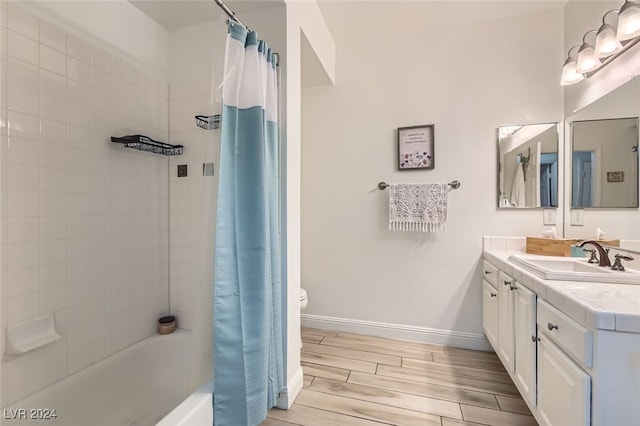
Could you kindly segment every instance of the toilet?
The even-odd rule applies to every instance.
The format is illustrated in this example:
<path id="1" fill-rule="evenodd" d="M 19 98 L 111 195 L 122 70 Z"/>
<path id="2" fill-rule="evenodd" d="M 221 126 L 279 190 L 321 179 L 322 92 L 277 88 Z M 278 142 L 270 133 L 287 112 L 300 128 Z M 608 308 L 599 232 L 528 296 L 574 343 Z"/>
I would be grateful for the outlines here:
<path id="1" fill-rule="evenodd" d="M 307 293 L 305 289 L 300 289 L 300 310 L 301 312 L 304 311 L 308 304 L 308 302 Z"/>

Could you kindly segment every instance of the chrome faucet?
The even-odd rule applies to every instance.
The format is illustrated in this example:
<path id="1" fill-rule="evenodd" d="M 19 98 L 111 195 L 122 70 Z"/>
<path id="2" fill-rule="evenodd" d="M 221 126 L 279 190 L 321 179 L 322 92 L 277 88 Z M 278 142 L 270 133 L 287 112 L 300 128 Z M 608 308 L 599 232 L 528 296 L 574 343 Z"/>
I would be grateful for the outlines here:
<path id="1" fill-rule="evenodd" d="M 610 260 L 608 256 L 608 250 L 604 249 L 601 244 L 596 241 L 591 240 L 587 240 L 577 244 L 577 247 L 582 247 L 587 244 L 590 244 L 594 246 L 598 252 L 599 258 L 599 266 L 611 266 Z"/>

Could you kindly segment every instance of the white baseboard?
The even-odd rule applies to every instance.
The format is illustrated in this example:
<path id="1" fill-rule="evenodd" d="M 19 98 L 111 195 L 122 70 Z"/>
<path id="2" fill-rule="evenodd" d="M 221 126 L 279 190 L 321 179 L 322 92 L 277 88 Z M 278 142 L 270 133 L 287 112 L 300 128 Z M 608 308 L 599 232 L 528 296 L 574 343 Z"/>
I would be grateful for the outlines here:
<path id="1" fill-rule="evenodd" d="M 288 410 L 291 407 L 299 393 L 303 387 L 303 371 L 301 366 L 298 369 L 291 379 L 287 384 L 283 390 L 281 390 L 277 400 L 276 408 Z"/>
<path id="2" fill-rule="evenodd" d="M 421 327 L 342 318 L 331 317 L 307 314 L 301 314 L 301 324 L 306 327 L 356 333 L 374 336 L 429 343 L 485 351 L 493 351 L 493 349 L 483 334 L 467 333 Z"/>

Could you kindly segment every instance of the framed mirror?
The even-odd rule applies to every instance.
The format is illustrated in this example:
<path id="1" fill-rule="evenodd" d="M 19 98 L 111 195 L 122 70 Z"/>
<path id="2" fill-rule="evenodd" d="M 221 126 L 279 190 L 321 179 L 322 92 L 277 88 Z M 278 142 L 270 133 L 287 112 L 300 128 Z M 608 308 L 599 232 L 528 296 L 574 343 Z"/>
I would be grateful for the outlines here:
<path id="1" fill-rule="evenodd" d="M 513 126 L 502 126 L 498 128 L 498 208 L 549 208 L 558 206 L 559 171 L 558 170 L 558 123 L 550 123 L 532 124 Z"/>
<path id="2" fill-rule="evenodd" d="M 572 182 L 571 208 L 638 208 L 638 117 L 623 118 L 625 117 L 571 122 L 572 161 L 571 176 Z"/>

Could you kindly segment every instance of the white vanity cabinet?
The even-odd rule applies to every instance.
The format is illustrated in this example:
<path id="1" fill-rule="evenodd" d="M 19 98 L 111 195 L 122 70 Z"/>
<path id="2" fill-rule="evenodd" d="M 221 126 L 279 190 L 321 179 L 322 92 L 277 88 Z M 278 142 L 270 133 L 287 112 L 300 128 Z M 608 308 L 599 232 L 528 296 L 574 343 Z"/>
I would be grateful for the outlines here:
<path id="1" fill-rule="evenodd" d="M 536 387 L 537 380 L 536 376 L 537 368 L 536 364 L 537 346 L 536 312 L 537 300 L 537 295 L 528 289 L 520 283 L 516 284 L 514 313 L 515 317 L 514 323 L 515 327 L 515 372 L 513 378 L 514 382 L 524 398 L 530 406 L 535 406 L 537 402 Z"/>
<path id="2" fill-rule="evenodd" d="M 499 298 L 498 340 L 497 354 L 503 363 L 506 369 L 509 373 L 513 373 L 515 368 L 515 339 L 514 316 L 514 308 L 515 304 L 514 299 L 515 295 L 516 283 L 514 279 L 510 276 L 499 270 L 498 288 L 499 290 L 498 300 Z"/>
<path id="3" fill-rule="evenodd" d="M 485 261 L 483 265 L 483 272 L 484 276 L 483 283 L 483 326 L 484 332 L 491 345 L 495 348 L 498 344 L 498 326 L 499 316 L 498 293 L 496 286 L 498 278 L 498 270 L 492 265 Z"/>
<path id="4" fill-rule="evenodd" d="M 572 356 L 584 365 L 591 366 L 592 342 L 592 333 L 563 314 L 545 301 L 540 301 L 537 312 L 538 338 L 537 380 L 538 394 L 538 410 L 543 423 L 549 425 L 576 426 L 586 426 L 590 424 L 591 402 L 591 378 L 568 354 Z"/>
<path id="5" fill-rule="evenodd" d="M 622 297 L 620 304 L 627 303 L 639 294 L 634 286 L 590 283 L 586 284 L 542 280 L 509 263 L 507 254 L 496 254 L 489 252 L 484 258 L 483 303 L 483 323 L 486 335 L 540 426 L 623 426 L 639 424 L 640 413 L 640 320 L 635 313 L 618 312 L 610 298 Z M 584 299 L 572 299 L 574 294 L 587 295 Z M 598 298 L 599 305 L 588 298 Z M 571 286 L 571 291 L 565 291 L 566 286 Z"/>

